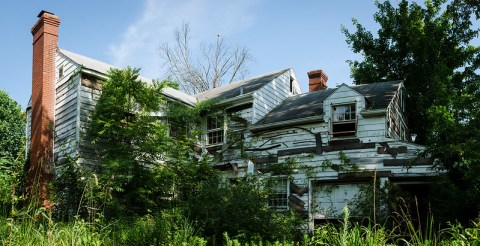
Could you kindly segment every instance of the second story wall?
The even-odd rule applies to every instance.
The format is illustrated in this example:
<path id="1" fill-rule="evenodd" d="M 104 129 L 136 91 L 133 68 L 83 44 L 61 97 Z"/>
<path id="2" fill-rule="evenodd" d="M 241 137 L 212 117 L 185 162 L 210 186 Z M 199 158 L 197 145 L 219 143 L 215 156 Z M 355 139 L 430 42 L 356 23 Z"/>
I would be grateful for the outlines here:
<path id="1" fill-rule="evenodd" d="M 100 79 L 91 75 L 83 73 L 81 79 L 79 90 L 79 120 L 78 124 L 79 128 L 79 156 L 78 163 L 83 166 L 92 167 L 98 164 L 98 156 L 95 155 L 95 147 L 91 143 L 92 139 L 89 138 L 87 134 L 88 130 L 88 125 L 91 119 L 92 114 L 99 99 L 101 95 Z"/>
<path id="2" fill-rule="evenodd" d="M 329 140 L 344 138 L 358 138 L 360 134 L 359 133 L 359 126 L 363 119 L 359 113 L 363 109 L 365 108 L 365 97 L 356 91 L 346 85 L 342 85 L 323 101 L 324 120 L 329 129 Z"/>
<path id="3" fill-rule="evenodd" d="M 78 139 L 78 91 L 80 80 L 80 75 L 77 73 L 79 68 L 76 64 L 60 53 L 57 53 L 56 60 L 56 75 L 55 98 L 55 127 L 54 154 L 60 164 L 66 156 L 74 157 L 77 153 Z"/>

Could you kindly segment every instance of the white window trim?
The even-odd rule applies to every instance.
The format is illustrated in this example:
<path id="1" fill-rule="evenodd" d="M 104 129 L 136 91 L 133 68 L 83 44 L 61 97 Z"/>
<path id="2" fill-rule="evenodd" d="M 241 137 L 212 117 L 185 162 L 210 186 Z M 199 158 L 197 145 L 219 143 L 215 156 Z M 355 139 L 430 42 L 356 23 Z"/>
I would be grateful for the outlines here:
<path id="1" fill-rule="evenodd" d="M 285 180 L 285 193 L 282 193 L 278 192 L 274 193 L 274 189 L 272 189 L 269 195 L 279 195 L 285 194 L 286 196 L 284 201 L 282 202 L 285 202 L 285 206 L 274 206 L 270 205 L 271 203 L 271 198 L 268 199 L 268 204 L 271 209 L 280 210 L 285 210 L 289 209 L 288 202 L 288 198 L 290 194 L 290 180 L 285 176 L 275 176 L 273 177 L 269 177 L 273 180 L 275 180 L 275 182 L 279 182 L 281 180 Z M 274 198 L 272 199 L 277 199 L 278 201 L 278 198 Z M 273 184 L 276 185 L 277 183 Z"/>
<path id="2" fill-rule="evenodd" d="M 208 147 L 223 145 L 225 143 L 226 137 L 226 116 L 223 114 L 215 114 L 217 115 L 210 116 L 206 116 L 205 119 L 205 135 L 204 133 L 205 139 L 205 145 Z M 210 129 L 208 129 L 208 119 L 213 117 L 221 117 L 223 121 L 222 121 L 220 125 L 221 127 Z M 222 132 L 222 142 L 212 143 L 209 142 L 209 134 L 214 132 Z"/>
<path id="3" fill-rule="evenodd" d="M 333 139 L 337 139 L 354 138 L 357 136 L 358 132 L 358 114 L 357 103 L 358 102 L 354 101 L 353 102 L 349 102 L 334 104 L 331 105 L 331 111 L 330 130 L 331 128 L 330 135 L 331 135 Z M 354 110 L 353 117 L 354 117 L 352 120 L 352 112 L 350 112 L 350 119 L 348 120 L 335 120 L 335 115 L 334 108 L 337 107 L 348 106 L 352 106 L 352 104 L 355 111 Z M 336 125 L 340 124 L 344 124 L 347 123 L 354 123 L 355 125 L 355 132 L 350 135 L 346 136 L 334 136 L 334 134 L 339 134 L 336 132 L 334 132 L 333 126 Z"/>

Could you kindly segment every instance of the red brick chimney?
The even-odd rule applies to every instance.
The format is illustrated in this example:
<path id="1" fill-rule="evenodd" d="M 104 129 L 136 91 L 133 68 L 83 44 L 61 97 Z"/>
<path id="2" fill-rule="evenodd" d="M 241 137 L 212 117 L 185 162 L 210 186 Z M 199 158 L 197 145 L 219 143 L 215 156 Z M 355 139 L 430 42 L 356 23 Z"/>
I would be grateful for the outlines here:
<path id="1" fill-rule="evenodd" d="M 30 163 L 28 172 L 29 184 L 29 191 L 32 195 L 39 194 L 39 201 L 45 205 L 49 206 L 47 185 L 53 179 L 53 165 L 52 167 L 53 155 L 54 108 L 55 98 L 55 58 L 58 47 L 58 27 L 60 23 L 60 19 L 52 13 L 45 11 L 41 11 L 38 16 L 38 20 L 31 30 L 33 37 L 32 93 L 31 126 Z"/>
<path id="2" fill-rule="evenodd" d="M 324 70 L 316 70 L 308 72 L 309 82 L 309 92 L 310 92 L 327 89 L 326 88 L 326 83 L 328 79 L 328 76 L 322 71 Z"/>

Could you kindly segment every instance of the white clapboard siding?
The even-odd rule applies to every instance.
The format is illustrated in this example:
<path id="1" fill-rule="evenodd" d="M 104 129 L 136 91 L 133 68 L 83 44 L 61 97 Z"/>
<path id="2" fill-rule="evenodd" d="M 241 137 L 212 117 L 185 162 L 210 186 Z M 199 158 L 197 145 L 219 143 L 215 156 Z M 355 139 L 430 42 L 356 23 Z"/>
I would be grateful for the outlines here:
<path id="1" fill-rule="evenodd" d="M 66 156 L 75 157 L 77 153 L 77 132 L 78 96 L 78 87 L 80 80 L 79 74 L 77 73 L 78 65 L 66 57 L 57 52 L 56 59 L 55 107 L 55 128 L 54 154 L 60 164 Z M 60 69 L 63 69 L 63 75 L 61 78 L 59 73 Z"/>
<path id="2" fill-rule="evenodd" d="M 253 110 L 253 109 L 251 106 L 250 108 L 244 109 L 237 112 L 235 113 L 240 117 L 241 117 L 246 120 L 250 123 L 251 123 L 252 116 Z"/>
<path id="3" fill-rule="evenodd" d="M 311 212 L 313 219 L 324 219 L 339 218 L 341 215 L 344 207 L 348 207 L 351 212 L 355 208 L 354 205 L 355 198 L 360 192 L 360 188 L 363 183 L 354 183 L 336 184 L 334 185 L 326 183 L 315 183 L 312 186 L 312 205 Z"/>
<path id="4" fill-rule="evenodd" d="M 91 140 L 86 136 L 88 129 L 89 121 L 91 120 L 91 116 L 100 97 L 102 91 L 82 85 L 80 87 L 79 100 L 80 104 L 78 118 L 79 116 L 79 136 L 81 140 L 79 144 L 79 158 L 77 162 L 81 165 L 90 168 L 92 168 L 98 165 L 98 157 L 94 154 L 95 147 L 91 144 Z"/>
<path id="5" fill-rule="evenodd" d="M 386 126 L 385 115 L 380 117 L 369 117 L 358 119 L 357 128 L 357 138 L 359 138 L 361 142 L 367 143 L 368 142 L 380 142 L 387 141 L 385 131 Z"/>
<path id="6" fill-rule="evenodd" d="M 324 113 L 325 117 L 324 118 L 325 122 L 329 122 L 332 114 L 332 105 L 336 105 L 349 104 L 356 103 L 356 110 L 357 114 L 360 118 L 362 117 L 358 114 L 365 106 L 365 97 L 346 85 L 341 85 L 336 89 L 334 93 L 333 93 L 325 99 L 323 104 L 324 106 Z"/>
<path id="7" fill-rule="evenodd" d="M 282 101 L 290 95 L 290 71 L 286 71 L 285 73 L 279 76 L 271 82 L 265 85 L 260 89 L 254 92 L 253 95 L 254 100 L 253 105 L 253 115 L 252 124 L 256 123 L 259 120 L 263 117 L 274 108 L 279 105 Z"/>

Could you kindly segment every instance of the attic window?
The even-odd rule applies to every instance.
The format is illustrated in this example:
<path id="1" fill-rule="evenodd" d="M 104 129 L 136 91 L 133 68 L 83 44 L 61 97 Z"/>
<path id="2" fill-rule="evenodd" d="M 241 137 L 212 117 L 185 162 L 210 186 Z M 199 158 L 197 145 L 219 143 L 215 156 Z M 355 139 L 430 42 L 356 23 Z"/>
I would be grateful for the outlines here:
<path id="1" fill-rule="evenodd" d="M 294 93 L 294 83 L 293 85 L 294 81 L 294 80 L 292 76 L 290 76 L 290 92 Z"/>
<path id="2" fill-rule="evenodd" d="M 338 105 L 332 106 L 332 131 L 333 137 L 338 137 L 355 136 L 356 132 L 356 104 L 348 104 L 346 105 Z"/>
<path id="3" fill-rule="evenodd" d="M 223 117 L 219 115 L 220 116 L 215 116 L 207 117 L 207 124 L 206 135 L 207 145 L 212 145 L 223 144 L 224 138 L 224 122 Z"/>
<path id="4" fill-rule="evenodd" d="M 64 71 L 63 66 L 60 66 L 58 70 L 58 75 L 59 79 L 62 79 L 64 76 Z"/>

